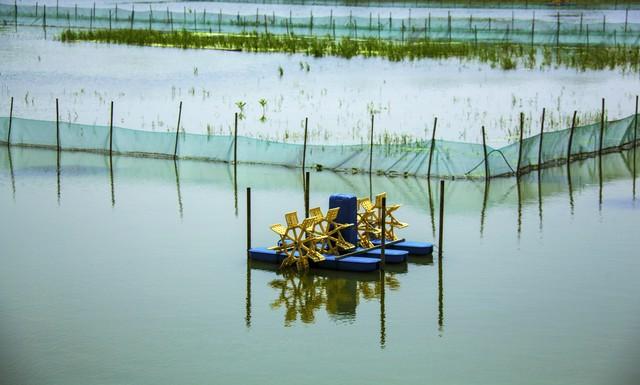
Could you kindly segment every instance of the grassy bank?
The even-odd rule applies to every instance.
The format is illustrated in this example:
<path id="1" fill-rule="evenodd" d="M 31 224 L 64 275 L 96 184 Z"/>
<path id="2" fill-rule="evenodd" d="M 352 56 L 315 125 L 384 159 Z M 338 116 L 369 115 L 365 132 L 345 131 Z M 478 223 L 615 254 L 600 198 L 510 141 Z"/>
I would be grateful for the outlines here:
<path id="1" fill-rule="evenodd" d="M 391 61 L 412 60 L 427 58 L 436 59 L 456 58 L 461 60 L 478 61 L 508 70 L 516 68 L 520 65 L 529 68 L 562 66 L 584 70 L 620 69 L 624 71 L 640 72 L 640 47 L 568 46 L 531 46 L 527 44 L 488 42 L 477 43 L 471 42 L 444 42 L 424 39 L 400 42 L 372 38 L 356 39 L 348 38 L 334 39 L 329 36 L 303 37 L 299 36 L 249 33 L 241 34 L 218 34 L 181 31 L 173 32 L 163 32 L 151 30 L 114 29 L 110 30 L 79 31 L 65 30 L 60 37 L 62 42 L 90 41 L 145 46 L 158 46 L 186 48 L 235 50 L 246 52 L 267 52 L 300 53 L 316 57 L 331 56 L 350 58 L 357 56 L 386 58 Z"/>

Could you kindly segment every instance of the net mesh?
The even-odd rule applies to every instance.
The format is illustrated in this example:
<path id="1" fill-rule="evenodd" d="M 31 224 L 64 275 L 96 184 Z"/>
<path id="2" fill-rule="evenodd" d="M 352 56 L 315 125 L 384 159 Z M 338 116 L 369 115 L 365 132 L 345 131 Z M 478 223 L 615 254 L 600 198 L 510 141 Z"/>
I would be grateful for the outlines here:
<path id="1" fill-rule="evenodd" d="M 584 18 L 575 13 L 568 15 L 558 12 L 556 21 L 535 19 L 534 14 L 508 17 L 474 17 L 450 16 L 394 17 L 392 13 L 371 13 L 367 16 L 315 16 L 311 13 L 306 17 L 296 17 L 256 12 L 254 15 L 199 11 L 185 8 L 181 11 L 146 8 L 142 6 L 127 8 L 48 7 L 45 14 L 44 6 L 0 4 L 0 22 L 5 25 L 40 26 L 81 29 L 149 29 L 165 31 L 182 30 L 205 32 L 235 33 L 250 32 L 281 34 L 295 34 L 301 36 L 326 36 L 360 38 L 366 37 L 404 41 L 420 39 L 539 44 L 556 44 L 583 45 L 587 44 L 640 46 L 640 23 L 633 19 L 622 22 L 607 22 L 606 17 L 595 21 L 593 17 Z"/>
<path id="2" fill-rule="evenodd" d="M 61 150 L 76 150 L 109 153 L 110 147 L 115 154 L 158 157 L 172 157 L 213 161 L 232 162 L 237 151 L 237 162 L 302 167 L 303 145 L 270 141 L 248 137 L 238 136 L 236 144 L 233 136 L 205 135 L 200 134 L 145 131 L 114 127 L 111 135 L 109 126 L 90 125 L 16 118 L 0 117 L 0 142 L 13 145 L 57 148 L 59 142 Z M 483 144 L 435 140 L 409 144 L 389 144 L 331 145 L 311 144 L 307 146 L 306 166 L 358 173 L 369 171 L 371 158 L 371 171 L 376 174 L 451 177 L 485 177 L 484 154 Z M 489 176 L 511 175 L 515 172 L 519 163 L 521 171 L 565 161 L 570 153 L 573 158 L 597 153 L 601 146 L 604 151 L 616 150 L 637 143 L 637 131 L 636 114 L 623 119 L 587 125 L 540 134 L 524 139 L 521 143 L 513 143 L 498 149 L 486 146 Z"/>

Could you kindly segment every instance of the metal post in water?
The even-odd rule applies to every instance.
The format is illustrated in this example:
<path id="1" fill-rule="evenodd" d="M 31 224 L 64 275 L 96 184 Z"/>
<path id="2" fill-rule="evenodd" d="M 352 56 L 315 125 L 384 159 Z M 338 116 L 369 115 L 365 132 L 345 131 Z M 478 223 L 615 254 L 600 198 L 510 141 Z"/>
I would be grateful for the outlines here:
<path id="1" fill-rule="evenodd" d="M 600 131 L 599 145 L 598 152 L 598 156 L 600 157 L 602 152 L 603 146 L 604 135 L 605 125 L 605 98 L 602 98 L 602 108 L 601 112 Z"/>
<path id="2" fill-rule="evenodd" d="M 543 145 L 544 125 L 546 108 L 543 108 L 541 122 L 541 127 L 539 143 L 538 156 L 538 169 L 542 168 L 541 167 L 542 161 L 542 149 Z"/>
<path id="3" fill-rule="evenodd" d="M 434 120 L 434 125 L 431 139 L 429 157 L 428 163 L 427 178 L 430 178 L 431 174 L 431 169 L 432 163 L 433 153 L 435 149 L 435 137 L 437 125 L 437 117 L 435 117 Z"/>
<path id="4" fill-rule="evenodd" d="M 59 120 L 59 113 L 58 98 L 56 98 L 56 133 L 57 147 L 57 151 L 60 152 L 60 139 Z"/>
<path id="5" fill-rule="evenodd" d="M 303 150 L 302 161 L 302 168 L 303 172 L 304 172 L 306 165 L 306 151 L 307 147 L 308 131 L 308 119 L 309 118 L 305 117 L 304 134 Z"/>
<path id="6" fill-rule="evenodd" d="M 380 216 L 381 234 L 381 255 L 380 253 L 381 269 L 383 270 L 385 269 L 386 261 L 385 255 L 386 233 L 386 197 L 382 197 L 382 204 Z"/>
<path id="7" fill-rule="evenodd" d="M 109 154 L 110 158 L 112 156 L 113 140 L 113 113 L 114 105 L 113 101 L 111 101 L 110 108 L 110 118 L 109 137 Z"/>
<path id="8" fill-rule="evenodd" d="M 13 107 L 13 95 L 10 100 L 10 107 L 9 122 L 7 138 L 7 146 L 9 147 L 11 143 L 11 133 L 12 127 Z"/>
<path id="9" fill-rule="evenodd" d="M 634 148 L 636 147 L 637 135 L 637 125 L 638 109 L 638 105 L 639 97 L 637 94 L 636 99 L 635 107 L 634 126 L 634 133 L 633 138 Z"/>
<path id="10" fill-rule="evenodd" d="M 246 222 L 247 230 L 247 258 L 249 258 L 249 251 L 251 247 L 251 187 L 247 187 L 246 189 L 247 209 L 246 218 L 247 224 Z"/>
<path id="11" fill-rule="evenodd" d="M 372 164 L 373 150 L 374 130 L 374 114 L 372 114 L 371 117 L 371 123 L 370 142 L 370 150 L 369 169 L 369 174 L 371 177 L 372 171 Z"/>
<path id="12" fill-rule="evenodd" d="M 627 8 L 625 12 L 625 19 L 624 30 L 625 34 L 627 33 L 628 23 L 628 15 L 629 9 Z"/>
<path id="13" fill-rule="evenodd" d="M 519 141 L 518 162 L 517 161 L 516 176 L 518 176 L 519 178 L 520 172 L 522 155 L 523 139 L 524 119 L 524 115 L 521 111 L 520 116 L 520 126 Z"/>
<path id="14" fill-rule="evenodd" d="M 556 44 L 558 48 L 560 44 L 560 15 L 558 11 L 557 16 L 557 23 L 556 40 Z"/>
<path id="15" fill-rule="evenodd" d="M 444 188 L 445 184 L 444 180 L 440 180 L 440 196 L 439 219 L 439 225 L 438 248 L 438 254 L 440 259 L 442 257 L 443 245 L 443 240 L 444 218 Z"/>
<path id="16" fill-rule="evenodd" d="M 310 185 L 310 172 L 305 172 L 305 176 L 304 195 L 305 215 L 305 219 L 309 217 L 309 205 Z"/>
<path id="17" fill-rule="evenodd" d="M 482 126 L 482 134 L 483 148 L 484 154 L 485 174 L 485 181 L 488 181 L 490 178 L 490 174 L 488 160 L 488 156 L 486 142 L 486 137 L 485 128 L 486 127 Z"/>
<path id="18" fill-rule="evenodd" d="M 531 38 L 531 43 L 532 47 L 534 45 L 535 27 L 535 10 L 533 13 L 532 23 Z"/>
<path id="19" fill-rule="evenodd" d="M 571 163 L 572 144 L 574 131 L 576 122 L 576 117 L 577 111 L 574 111 L 572 121 L 568 142 L 567 155 L 567 166 L 569 167 L 570 161 Z"/>
<path id="20" fill-rule="evenodd" d="M 636 185 L 636 159 L 637 137 L 637 129 L 638 107 L 638 96 L 636 96 L 635 110 L 634 123 L 633 148 L 633 184 L 633 197 L 635 201 Z"/>
<path id="21" fill-rule="evenodd" d="M 238 114 L 236 111 L 234 119 L 234 161 L 233 159 L 234 167 L 237 163 L 237 142 L 238 122 Z"/>
<path id="22" fill-rule="evenodd" d="M 179 134 L 180 128 L 181 115 L 182 105 L 182 101 L 180 101 L 179 108 L 179 113 L 177 125 L 176 132 L 175 142 L 173 160 L 177 159 L 178 141 Z"/>

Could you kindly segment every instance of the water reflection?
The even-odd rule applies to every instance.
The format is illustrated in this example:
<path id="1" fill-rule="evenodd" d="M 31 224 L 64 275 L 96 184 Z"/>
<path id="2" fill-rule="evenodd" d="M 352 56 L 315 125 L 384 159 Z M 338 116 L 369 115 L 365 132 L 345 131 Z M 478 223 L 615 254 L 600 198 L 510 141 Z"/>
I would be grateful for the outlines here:
<path id="1" fill-rule="evenodd" d="M 15 201 L 16 195 L 15 177 L 12 158 L 11 151 L 11 149 L 8 145 L 6 150 L 8 159 L 8 164 L 10 172 L 11 185 L 12 189 L 12 195 L 13 201 Z"/>
<path id="2" fill-rule="evenodd" d="M 65 177 L 75 177 L 78 169 L 99 164 L 109 176 L 110 204 L 116 206 L 116 185 L 118 181 L 160 180 L 166 183 L 175 183 L 180 217 L 184 216 L 183 180 L 200 185 L 218 186 L 228 191 L 233 200 L 234 214 L 238 215 L 238 184 L 251 185 L 255 191 L 287 191 L 296 195 L 300 185 L 299 172 L 288 168 L 254 165 L 237 165 L 231 169 L 228 164 L 181 160 L 143 159 L 119 156 L 114 160 L 105 155 L 70 152 L 61 153 L 49 150 L 3 146 L 0 169 L 6 172 L 14 199 L 17 197 L 16 180 L 28 170 L 43 169 L 55 170 L 56 198 L 61 203 L 63 171 Z M 517 205 L 517 232 L 521 235 L 523 224 L 523 213 L 526 206 L 535 203 L 537 207 L 539 225 L 542 229 L 545 198 L 563 193 L 567 194 L 570 213 L 574 214 L 574 194 L 590 185 L 598 184 L 598 203 L 601 211 L 604 198 L 604 186 L 607 181 L 631 178 L 632 185 L 631 198 L 636 199 L 637 159 L 635 148 L 621 153 L 602 154 L 602 158 L 578 160 L 570 164 L 523 175 L 518 178 L 497 178 L 489 181 L 457 180 L 447 185 L 447 215 L 477 211 L 480 217 L 479 233 L 483 235 L 493 207 L 508 205 Z M 396 202 L 416 207 L 429 216 L 432 238 L 436 235 L 434 191 L 431 182 L 420 178 L 395 178 L 383 176 L 373 176 L 376 191 L 385 191 Z M 336 192 L 349 192 L 359 196 L 367 196 L 371 187 L 368 183 L 370 175 L 323 172 L 312 172 L 312 194 L 328 196 Z"/>
<path id="3" fill-rule="evenodd" d="M 115 186 L 114 182 L 113 161 L 113 157 L 109 155 L 109 169 L 110 183 L 111 203 L 112 207 L 115 207 Z"/>
<path id="4" fill-rule="evenodd" d="M 56 159 L 56 164 L 57 184 L 57 201 L 58 205 L 60 205 L 61 197 L 61 152 L 57 150 Z"/>
<path id="5" fill-rule="evenodd" d="M 293 326 L 297 321 L 308 324 L 316 321 L 318 311 L 324 310 L 331 319 L 337 322 L 353 322 L 356 318 L 357 308 L 361 301 L 379 300 L 381 304 L 381 320 L 384 320 L 384 293 L 386 289 L 394 291 L 400 289 L 400 282 L 397 276 L 398 272 L 352 273 L 323 270 L 310 270 L 306 272 L 299 272 L 287 269 L 280 270 L 270 264 L 252 261 L 250 266 L 254 269 L 273 271 L 277 277 L 268 282 L 268 286 L 275 292 L 275 299 L 270 303 L 270 307 L 275 310 L 284 310 L 284 326 Z M 246 298 L 251 298 L 249 293 Z"/>
<path id="6" fill-rule="evenodd" d="M 180 178 L 178 168 L 178 164 L 176 160 L 175 159 L 173 160 L 175 175 L 176 187 L 177 191 L 178 205 L 179 213 L 181 220 L 183 217 L 183 207 L 181 191 L 180 184 Z"/>

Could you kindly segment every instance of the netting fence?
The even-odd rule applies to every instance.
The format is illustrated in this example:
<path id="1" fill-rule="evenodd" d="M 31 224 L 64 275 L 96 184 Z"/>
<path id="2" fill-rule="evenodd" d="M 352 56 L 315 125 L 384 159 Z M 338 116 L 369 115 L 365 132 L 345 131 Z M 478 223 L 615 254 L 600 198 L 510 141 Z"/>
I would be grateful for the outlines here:
<path id="1" fill-rule="evenodd" d="M 129 128 L 26 119 L 14 117 L 0 117 L 0 143 L 14 145 L 59 149 L 65 151 L 85 151 L 120 155 L 202 160 L 209 161 L 267 164 L 301 168 L 304 155 L 307 167 L 357 173 L 369 172 L 393 176 L 429 176 L 445 178 L 499 176 L 513 175 L 516 171 L 523 172 L 605 152 L 617 151 L 638 144 L 637 127 L 637 114 L 620 119 L 538 134 L 500 148 L 494 148 L 480 144 L 439 140 L 418 142 L 406 145 L 396 144 L 365 144 L 349 145 L 295 144 L 269 141 L 236 135 L 232 136 L 211 135 L 180 132 L 159 132 L 135 130 Z"/>
<path id="2" fill-rule="evenodd" d="M 257 9 L 255 14 L 232 14 L 185 8 L 181 11 L 133 5 L 126 9 L 116 5 L 112 8 L 62 7 L 47 8 L 41 5 L 19 5 L 0 4 L 0 23 L 5 26 L 39 26 L 46 28 L 93 29 L 147 29 L 163 31 L 185 30 L 194 32 L 227 33 L 243 33 L 252 32 L 302 36 L 323 36 L 359 38 L 373 38 L 398 41 L 430 40 L 492 42 L 503 42 L 538 45 L 605 45 L 640 46 L 640 23 L 626 16 L 623 22 L 607 22 L 605 14 L 597 22 L 591 17 L 584 18 L 582 13 L 568 14 L 557 12 L 554 21 L 536 19 L 534 12 L 528 19 L 512 13 L 511 17 L 460 17 L 451 15 L 431 17 L 430 13 L 425 17 L 398 17 L 390 13 L 371 13 L 367 16 L 334 16 L 331 11 L 330 15 L 314 16 L 312 10 L 307 17 L 298 17 L 261 13 Z"/>

